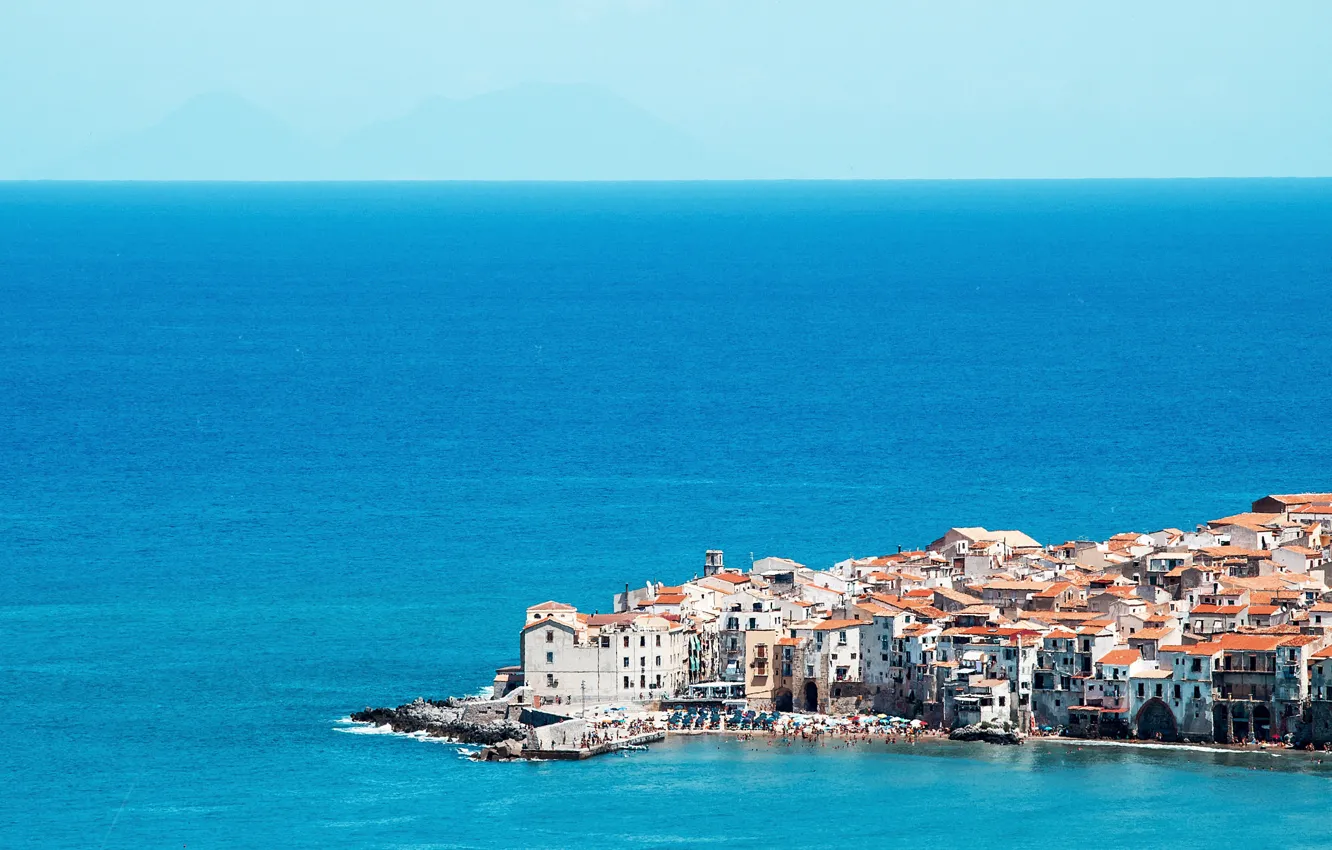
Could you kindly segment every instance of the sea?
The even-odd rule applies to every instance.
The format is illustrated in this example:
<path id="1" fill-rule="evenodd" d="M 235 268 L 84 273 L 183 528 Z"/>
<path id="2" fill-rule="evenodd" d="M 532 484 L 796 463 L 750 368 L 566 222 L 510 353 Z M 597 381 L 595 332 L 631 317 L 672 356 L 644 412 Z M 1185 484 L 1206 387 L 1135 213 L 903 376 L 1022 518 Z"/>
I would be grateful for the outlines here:
<path id="1" fill-rule="evenodd" d="M 1332 330 L 1332 180 L 540 184 L 0 184 L 0 848 L 361 848 L 975 846 L 1328 846 L 1332 770 L 1310 757 L 1057 745 L 790 746 L 699 738 L 583 763 L 471 764 L 451 745 L 364 732 L 339 720 L 364 707 L 483 691 L 497 667 L 516 662 L 524 607 L 550 599 L 605 613 L 616 590 L 700 574 L 705 549 L 722 549 L 733 567 L 771 554 L 814 566 L 926 545 L 954 525 L 1018 528 L 1044 542 L 1195 525 L 1272 492 L 1332 489 Z"/>

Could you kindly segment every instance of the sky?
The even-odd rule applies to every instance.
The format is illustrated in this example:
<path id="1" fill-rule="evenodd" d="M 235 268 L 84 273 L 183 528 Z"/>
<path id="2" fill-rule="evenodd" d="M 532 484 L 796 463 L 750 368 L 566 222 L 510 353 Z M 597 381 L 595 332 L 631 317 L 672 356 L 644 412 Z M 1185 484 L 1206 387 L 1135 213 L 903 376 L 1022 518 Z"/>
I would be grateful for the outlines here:
<path id="1" fill-rule="evenodd" d="M 97 177 L 180 156 L 179 173 L 216 167 L 208 157 L 188 158 L 196 135 L 214 136 L 227 121 L 176 130 L 139 151 L 143 136 L 199 97 L 224 95 L 251 106 L 330 158 L 328 176 L 375 176 L 368 147 L 343 144 L 360 132 L 409 116 L 424 103 L 483 98 L 517 87 L 533 96 L 500 109 L 462 111 L 427 131 L 455 133 L 479 111 L 487 114 L 476 145 L 493 147 L 494 134 L 534 135 L 525 115 L 542 93 L 573 85 L 640 110 L 656 129 L 636 128 L 626 139 L 661 131 L 641 160 L 622 164 L 634 177 L 689 176 L 689 161 L 655 174 L 654 150 L 679 148 L 682 136 L 698 143 L 701 177 L 912 178 L 1332 176 L 1332 2 L 1072 2 L 976 2 L 611 0 L 443 2 L 439 0 L 189 0 L 3 0 L 0 11 L 0 178 L 70 174 Z M 482 177 L 562 177 L 562 158 L 581 138 L 565 133 L 536 167 L 522 145 L 486 163 Z M 464 166 L 477 149 L 459 145 L 421 167 L 423 176 Z M 427 133 L 420 123 L 399 123 L 393 132 Z M 286 165 L 271 161 L 264 176 L 281 176 Z M 605 131 L 590 121 L 588 135 Z"/>

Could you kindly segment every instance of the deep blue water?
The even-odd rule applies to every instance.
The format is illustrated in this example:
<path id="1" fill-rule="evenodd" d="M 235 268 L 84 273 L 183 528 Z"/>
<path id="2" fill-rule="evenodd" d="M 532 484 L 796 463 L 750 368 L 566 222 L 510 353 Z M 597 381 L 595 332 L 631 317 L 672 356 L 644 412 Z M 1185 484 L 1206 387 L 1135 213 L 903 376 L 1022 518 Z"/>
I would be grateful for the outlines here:
<path id="1" fill-rule="evenodd" d="M 522 607 L 552 597 L 603 610 L 624 583 L 689 577 L 712 546 L 736 563 L 774 553 L 815 565 L 927 543 L 952 524 L 1020 527 L 1043 541 L 1188 524 L 1240 509 L 1265 492 L 1332 488 L 1326 445 L 1332 392 L 1327 316 L 1332 275 L 1332 181 L 548 185 L 0 185 L 0 707 L 0 847 L 377 847 L 650 846 L 861 843 L 875 823 L 890 847 L 917 842 L 904 817 L 932 826 L 970 820 L 1015 847 L 1036 847 L 1070 829 L 1104 847 L 1195 844 L 1199 823 L 1241 847 L 1281 835 L 1299 847 L 1324 844 L 1327 779 L 1317 768 L 1255 773 L 1251 764 L 1127 752 L 950 750 L 912 755 L 834 751 L 754 751 L 689 742 L 581 765 L 468 765 L 442 745 L 334 732 L 335 719 L 365 705 L 477 690 L 497 665 L 514 661 Z M 971 846 L 975 830 L 949 827 L 937 846 Z"/>

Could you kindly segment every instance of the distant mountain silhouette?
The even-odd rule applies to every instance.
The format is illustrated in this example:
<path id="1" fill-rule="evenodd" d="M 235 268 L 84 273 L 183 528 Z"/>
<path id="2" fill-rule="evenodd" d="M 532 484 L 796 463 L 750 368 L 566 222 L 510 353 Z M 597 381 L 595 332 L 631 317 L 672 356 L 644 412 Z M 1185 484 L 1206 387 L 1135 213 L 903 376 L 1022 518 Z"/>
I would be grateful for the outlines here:
<path id="1" fill-rule="evenodd" d="M 196 96 L 148 129 L 94 147 L 38 172 L 35 177 L 63 179 L 117 180 L 249 180 L 306 179 L 323 175 L 322 152 L 300 137 L 282 121 L 238 96 L 218 93 Z"/>
<path id="2" fill-rule="evenodd" d="M 670 179 L 745 176 L 743 162 L 710 150 L 696 140 L 627 101 L 598 88 L 582 85 L 524 85 L 464 100 L 430 99 L 403 117 L 375 124 L 346 138 L 334 154 L 340 172 L 381 179 Z"/>
<path id="3" fill-rule="evenodd" d="M 152 127 L 87 150 L 30 175 L 38 178 L 112 180 L 496 179 L 570 180 L 627 179 L 696 179 L 757 176 L 745 160 L 718 153 L 638 107 L 604 90 L 584 85 L 526 85 L 462 100 L 432 98 L 402 117 L 367 126 L 329 149 L 310 143 L 277 118 L 236 95 L 210 94 L 193 98 Z"/>

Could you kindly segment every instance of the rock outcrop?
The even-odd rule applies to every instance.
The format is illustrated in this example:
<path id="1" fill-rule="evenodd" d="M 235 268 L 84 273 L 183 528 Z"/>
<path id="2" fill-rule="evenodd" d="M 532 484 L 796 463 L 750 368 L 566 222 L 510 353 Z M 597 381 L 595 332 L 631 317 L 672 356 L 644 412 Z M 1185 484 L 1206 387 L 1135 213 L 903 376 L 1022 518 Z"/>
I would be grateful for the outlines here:
<path id="1" fill-rule="evenodd" d="M 512 740 L 520 742 L 527 736 L 528 727 L 516 721 L 501 717 L 483 720 L 473 719 L 479 712 L 469 711 L 470 703 L 466 700 L 451 699 L 440 701 L 429 701 L 419 698 L 413 702 L 393 708 L 369 708 L 351 715 L 353 721 L 371 723 L 379 726 L 388 725 L 397 733 L 424 733 L 431 737 L 447 738 L 461 743 L 490 745 Z"/>
<path id="2" fill-rule="evenodd" d="M 523 745 L 521 741 L 513 740 L 505 740 L 484 748 L 472 758 L 478 761 L 498 761 L 518 758 L 522 758 Z"/>
<path id="3" fill-rule="evenodd" d="M 979 741 L 993 744 L 1006 745 L 1016 745 L 1022 743 L 1022 736 L 1007 722 L 1003 723 L 988 721 L 953 729 L 949 736 L 951 740 L 968 741 Z"/>

